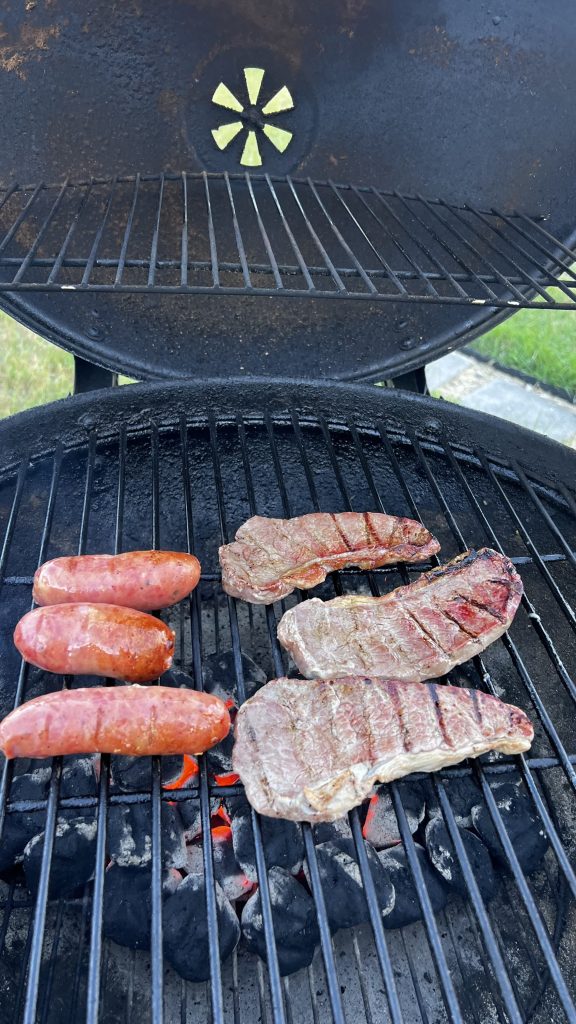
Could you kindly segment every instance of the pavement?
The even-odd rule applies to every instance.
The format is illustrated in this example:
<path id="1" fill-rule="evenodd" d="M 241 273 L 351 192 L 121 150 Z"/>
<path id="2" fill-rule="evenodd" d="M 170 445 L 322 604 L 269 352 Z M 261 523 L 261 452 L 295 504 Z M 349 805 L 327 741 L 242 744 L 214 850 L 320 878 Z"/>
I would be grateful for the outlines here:
<path id="1" fill-rule="evenodd" d="M 528 384 L 489 365 L 478 361 L 461 352 L 451 353 L 428 365 L 426 370 L 429 392 L 436 397 L 440 397 L 472 409 L 492 414 L 533 430 L 576 449 L 576 405 L 547 393 L 535 385 Z"/>

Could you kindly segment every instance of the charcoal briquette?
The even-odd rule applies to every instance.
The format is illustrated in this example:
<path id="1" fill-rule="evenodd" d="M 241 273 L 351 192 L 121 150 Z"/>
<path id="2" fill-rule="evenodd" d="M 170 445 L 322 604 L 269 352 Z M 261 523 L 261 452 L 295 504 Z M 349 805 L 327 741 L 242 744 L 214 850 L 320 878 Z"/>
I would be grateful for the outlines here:
<path id="1" fill-rule="evenodd" d="M 44 830 L 46 819 L 46 811 L 14 811 L 6 815 L 0 839 L 0 875 L 8 873 L 16 864 L 21 863 L 25 847 L 33 838 Z"/>
<path id="2" fill-rule="evenodd" d="M 232 699 L 238 704 L 236 682 L 235 656 L 233 650 L 229 650 L 207 656 L 203 662 L 203 682 L 205 691 L 214 694 L 224 700 Z M 244 686 L 247 697 L 251 697 L 267 680 L 265 672 L 249 657 L 242 652 L 241 657 Z"/>
<path id="3" fill-rule="evenodd" d="M 548 848 L 549 842 L 540 819 L 527 793 L 514 783 L 503 783 L 491 789 L 505 827 L 521 867 L 524 871 L 529 873 L 538 869 Z M 494 858 L 501 864 L 508 865 L 508 859 L 500 841 L 487 806 L 483 803 L 472 808 L 472 820 L 474 828 Z"/>
<path id="4" fill-rule="evenodd" d="M 60 798 L 96 796 L 98 789 L 98 785 L 100 762 L 98 756 L 77 756 L 66 758 L 63 766 L 60 784 Z"/>
<path id="5" fill-rule="evenodd" d="M 121 945 L 133 949 L 141 949 L 146 950 L 150 948 L 152 875 L 150 864 L 146 867 L 121 867 L 115 863 L 110 863 L 105 874 L 103 902 L 103 935 Z M 167 872 L 163 879 L 163 890 L 166 895 L 176 890 L 176 882 L 173 872 Z"/>
<path id="6" fill-rule="evenodd" d="M 150 802 L 125 805 L 114 805 L 110 808 L 108 822 L 108 847 L 111 858 L 120 866 L 129 867 L 145 866 L 151 861 L 152 851 L 151 829 L 152 825 L 152 812 Z M 161 808 L 161 839 L 162 861 L 163 867 L 183 868 L 186 863 L 186 850 L 183 824 L 178 808 L 173 805 L 163 802 Z"/>
<path id="7" fill-rule="evenodd" d="M 183 978 L 195 982 L 206 981 L 210 976 L 210 965 L 208 931 L 208 921 L 204 875 L 200 873 L 186 875 L 174 893 L 167 898 L 163 910 L 163 938 L 164 954 L 167 961 Z M 215 883 L 220 958 L 224 961 L 232 952 L 240 939 L 240 926 L 234 909 L 219 885 Z"/>
<path id="8" fill-rule="evenodd" d="M 11 802 L 22 801 L 39 801 L 47 799 L 52 775 L 51 763 L 42 762 L 42 764 L 31 767 L 29 771 L 19 775 L 13 779 L 10 789 L 10 798 Z"/>
<path id="9" fill-rule="evenodd" d="M 314 840 L 317 845 L 323 843 L 336 840 L 341 838 L 350 839 L 352 834 L 350 826 L 347 817 L 331 822 L 319 822 L 314 827 Z"/>
<path id="10" fill-rule="evenodd" d="M 215 877 L 225 894 L 232 902 L 243 897 L 253 889 L 253 885 L 237 862 L 233 850 L 231 830 L 224 825 L 212 830 L 211 838 L 214 873 Z M 202 873 L 204 869 L 204 860 L 203 841 L 199 841 L 187 847 L 187 863 L 186 872 L 191 873 Z"/>
<path id="11" fill-rule="evenodd" d="M 207 761 L 208 769 L 211 776 L 218 775 L 225 775 L 232 772 L 232 752 L 234 744 L 233 726 L 226 737 L 215 746 L 208 751 L 205 756 Z"/>
<path id="12" fill-rule="evenodd" d="M 97 822 L 95 817 L 80 816 L 67 820 L 60 819 L 56 824 L 49 882 L 49 898 L 54 899 L 70 894 L 89 881 L 93 874 L 95 865 L 96 849 Z M 43 832 L 31 839 L 24 850 L 23 863 L 27 886 L 32 895 L 36 894 L 39 882 L 46 834 Z"/>
<path id="13" fill-rule="evenodd" d="M 289 975 L 311 964 L 319 940 L 319 932 L 314 902 L 304 887 L 290 873 L 279 867 L 272 867 L 267 875 L 280 975 Z M 248 900 L 244 907 L 241 920 L 243 937 L 249 950 L 266 960 L 266 940 L 263 921 L 260 888 Z"/>
<path id="14" fill-rule="evenodd" d="M 383 918 L 384 927 L 392 929 L 400 928 L 419 920 L 423 916 L 404 846 L 397 846 L 393 848 L 381 851 L 377 855 L 379 860 L 395 890 L 396 898 L 391 912 Z M 418 844 L 414 844 L 417 855 L 433 910 L 438 913 L 445 906 L 447 899 L 447 890 L 444 884 L 430 864 L 422 847 Z"/>
<path id="15" fill-rule="evenodd" d="M 363 830 L 364 837 L 377 849 L 393 845 L 401 841 L 400 832 L 390 792 L 387 786 L 378 787 L 376 794 L 377 799 L 370 802 L 367 812 Z M 414 834 L 423 820 L 426 809 L 426 801 L 424 787 L 416 781 L 398 784 L 398 790 L 411 833 Z"/>
<path id="16" fill-rule="evenodd" d="M 355 844 L 352 838 L 338 838 L 338 839 L 319 844 L 316 848 L 317 861 L 325 899 L 330 926 L 333 931 L 358 925 L 369 919 L 369 913 L 362 876 L 357 858 Z M 390 914 L 394 906 L 395 898 L 394 888 L 387 873 L 383 868 L 374 849 L 369 843 L 365 842 L 365 847 L 379 907 L 383 916 Z M 305 864 L 304 871 L 310 885 L 309 865 Z"/>
<path id="17" fill-rule="evenodd" d="M 481 790 L 475 781 L 469 777 L 451 779 L 446 786 L 446 792 L 458 825 L 468 828 L 472 828 L 471 809 L 482 800 Z M 429 802 L 428 809 L 429 813 L 437 814 L 441 813 L 439 805 L 436 799 L 432 808 Z"/>
<path id="18" fill-rule="evenodd" d="M 427 825 L 425 835 L 426 849 L 431 862 L 448 886 L 464 897 L 469 895 L 459 858 L 442 817 L 434 816 Z M 485 901 L 491 899 L 496 890 L 497 880 L 490 855 L 486 847 L 478 836 L 466 829 L 459 827 L 459 833 L 469 860 L 472 871 L 482 897 Z"/>
<path id="19" fill-rule="evenodd" d="M 266 864 L 268 868 L 278 866 L 293 874 L 297 874 L 303 865 L 304 849 L 301 826 L 295 822 L 267 817 L 261 817 L 260 826 Z M 251 883 L 257 881 L 255 846 L 251 814 L 246 804 L 242 809 L 232 815 L 232 832 L 234 851 L 238 863 Z"/>

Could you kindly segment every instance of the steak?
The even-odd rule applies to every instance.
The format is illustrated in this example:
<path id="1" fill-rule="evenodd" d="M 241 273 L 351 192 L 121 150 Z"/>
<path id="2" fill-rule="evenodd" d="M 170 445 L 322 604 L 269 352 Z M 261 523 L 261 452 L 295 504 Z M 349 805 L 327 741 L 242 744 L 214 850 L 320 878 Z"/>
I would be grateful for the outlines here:
<path id="1" fill-rule="evenodd" d="M 243 781 L 249 802 L 260 814 L 314 823 L 335 820 L 369 796 L 374 783 L 392 781 L 415 771 L 433 771 L 492 750 L 510 754 L 529 749 L 533 736 L 533 728 L 523 711 L 482 692 L 455 687 L 356 677 L 333 680 L 304 680 L 281 678 L 268 683 L 240 708 L 236 719 L 233 767 Z"/>
<path id="2" fill-rule="evenodd" d="M 223 588 L 230 595 L 258 604 L 269 604 L 290 594 L 296 587 L 307 589 L 321 583 L 330 571 L 352 565 L 367 569 L 391 563 L 424 561 L 439 550 L 440 545 L 424 526 L 413 520 L 376 513 L 315 513 L 286 520 L 254 516 L 239 528 L 234 542 L 219 548 Z"/>
<path id="3" fill-rule="evenodd" d="M 450 562 L 422 574 L 416 582 L 399 588 L 382 597 L 342 596 L 326 602 L 315 599 L 303 602 L 285 613 L 278 626 L 278 639 L 289 652 L 301 673 L 309 677 L 332 678 L 357 674 L 416 681 L 437 677 L 482 651 L 510 626 L 524 590 L 522 582 L 510 559 L 486 547 L 478 551 L 469 551 Z"/>

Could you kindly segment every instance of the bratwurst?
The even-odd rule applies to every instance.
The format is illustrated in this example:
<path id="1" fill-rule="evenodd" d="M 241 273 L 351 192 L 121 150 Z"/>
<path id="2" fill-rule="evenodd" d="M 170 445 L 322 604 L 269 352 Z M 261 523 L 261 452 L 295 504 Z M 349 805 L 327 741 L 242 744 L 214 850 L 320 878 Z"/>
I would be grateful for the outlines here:
<path id="1" fill-rule="evenodd" d="M 12 711 L 0 724 L 0 748 L 7 758 L 21 757 L 38 758 L 72 754 L 106 753 L 136 756 L 200 754 L 222 740 L 229 732 L 230 720 L 228 711 L 223 701 L 215 696 L 181 688 L 132 686 L 128 687 L 99 687 L 53 692 L 33 699 Z"/>
<path id="2" fill-rule="evenodd" d="M 97 675 L 138 683 L 147 682 L 157 678 L 171 666 L 175 639 L 173 631 L 156 617 L 133 609 L 107 604 L 80 603 L 55 605 L 36 609 L 26 614 L 17 624 L 14 634 L 14 642 L 19 652 L 26 661 L 53 673 Z"/>
<path id="3" fill-rule="evenodd" d="M 117 555 L 86 555 L 56 558 L 43 564 L 34 574 L 33 597 L 37 604 L 42 606 L 55 604 L 88 602 L 120 605 L 144 611 L 158 610 L 183 600 L 197 585 L 201 570 L 200 563 L 195 556 L 184 552 L 146 550 L 128 552 Z"/>

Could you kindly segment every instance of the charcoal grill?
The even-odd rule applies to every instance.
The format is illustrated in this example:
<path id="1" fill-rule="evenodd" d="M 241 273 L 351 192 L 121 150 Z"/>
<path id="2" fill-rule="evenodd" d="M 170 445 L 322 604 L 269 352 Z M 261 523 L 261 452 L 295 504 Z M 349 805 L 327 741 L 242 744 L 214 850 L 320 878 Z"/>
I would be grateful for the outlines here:
<path id="1" fill-rule="evenodd" d="M 159 759 L 151 759 L 151 784 L 127 795 L 110 786 L 114 758 L 103 756 L 97 791 L 88 796 L 63 796 L 63 759 L 53 760 L 46 800 L 19 799 L 13 763 L 4 763 L 0 784 L 0 829 L 28 812 L 41 812 L 45 835 L 37 896 L 31 899 L 16 873 L 0 883 L 0 1004 L 3 1020 L 20 1024 L 273 1021 L 277 1024 L 576 1021 L 573 800 L 576 787 L 574 736 L 576 491 L 573 453 L 525 430 L 417 395 L 341 381 L 407 379 L 425 363 L 522 307 L 571 308 L 575 301 L 574 146 L 570 133 L 576 25 L 568 4 L 510 3 L 501 15 L 481 4 L 472 12 L 449 0 L 424 11 L 419 3 L 313 3 L 305 13 L 285 3 L 164 4 L 162 25 L 148 3 L 114 8 L 53 0 L 48 6 L 7 4 L 0 42 L 0 74 L 6 102 L 0 134 L 0 306 L 77 356 L 77 391 L 125 371 L 148 383 L 84 394 L 10 419 L 0 427 L 0 715 L 34 694 L 39 680 L 19 659 L 10 639 L 17 618 L 30 608 L 32 576 L 39 562 L 61 554 L 160 547 L 195 551 L 203 566 L 200 585 L 169 619 L 177 632 L 177 661 L 202 689 L 207 656 L 231 650 L 237 696 L 246 698 L 243 655 L 252 657 L 270 678 L 290 670 L 276 639 L 276 620 L 297 596 L 263 609 L 226 597 L 221 589 L 216 550 L 250 514 L 289 516 L 319 510 L 372 509 L 419 518 L 441 540 L 443 561 L 472 546 L 490 545 L 510 555 L 524 580 L 525 598 L 509 633 L 449 679 L 494 693 L 525 708 L 535 725 L 535 745 L 522 757 L 491 756 L 438 773 L 430 781 L 430 800 L 453 841 L 466 892 L 435 913 L 401 785 L 388 788 L 416 893 L 419 922 L 391 932 L 380 913 L 362 832 L 365 809 L 351 811 L 348 822 L 366 900 L 366 924 L 331 935 L 327 912 L 333 893 L 322 884 L 314 827 L 301 828 L 321 942 L 310 968 L 281 978 L 262 821 L 251 813 L 267 963 L 240 947 L 220 963 L 211 816 L 215 800 L 235 800 L 239 784 L 217 785 L 203 758 L 192 788 L 166 791 Z M 163 946 L 161 806 L 200 803 L 209 957 L 209 982 L 187 983 L 167 966 Z M 148 808 L 152 849 L 150 952 L 130 952 L 103 937 L 109 811 L 133 804 Z M 58 813 L 67 808 L 98 816 L 94 880 L 68 899 L 49 900 Z M 473 780 L 500 847 L 498 894 L 484 899 L 458 827 L 461 780 Z M 536 872 L 526 871 L 495 794 L 501 781 L 514 780 L 550 846 Z M 319 593 L 387 592 L 420 570 L 412 567 L 332 573 Z M 277 126 L 293 136 L 282 152 L 266 144 L 262 109 L 280 92 Z M 248 69 L 264 70 L 262 102 L 257 106 Z M 231 140 L 211 134 L 236 117 L 241 126 Z M 212 102 L 227 87 L 242 111 Z M 67 110 L 65 128 L 53 111 Z"/>

